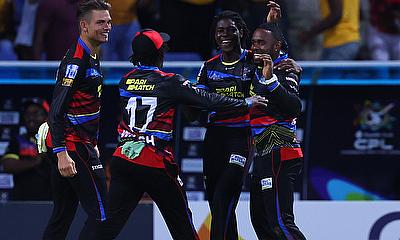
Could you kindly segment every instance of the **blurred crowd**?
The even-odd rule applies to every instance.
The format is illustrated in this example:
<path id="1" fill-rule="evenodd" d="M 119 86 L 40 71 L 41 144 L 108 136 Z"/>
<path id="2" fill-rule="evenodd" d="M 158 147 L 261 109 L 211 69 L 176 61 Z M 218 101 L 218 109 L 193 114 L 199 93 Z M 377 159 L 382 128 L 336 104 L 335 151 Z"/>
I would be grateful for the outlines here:
<path id="1" fill-rule="evenodd" d="M 290 55 L 297 60 L 400 60 L 400 0 L 275 0 L 282 7 L 282 17 L 280 23 L 289 44 Z M 102 48 L 102 60 L 126 61 L 131 52 L 130 43 L 135 33 L 142 28 L 150 28 L 169 33 L 173 40 L 170 44 L 171 50 L 166 60 L 205 60 L 212 56 L 216 51 L 209 33 L 210 25 L 214 15 L 223 10 L 229 9 L 240 13 L 248 25 L 250 31 L 254 30 L 263 20 L 267 11 L 266 0 L 107 0 L 113 6 L 111 11 L 113 26 L 110 36 L 110 42 Z M 0 60 L 60 60 L 65 52 L 78 36 L 78 27 L 76 19 L 77 3 L 81 0 L 0 0 Z"/>

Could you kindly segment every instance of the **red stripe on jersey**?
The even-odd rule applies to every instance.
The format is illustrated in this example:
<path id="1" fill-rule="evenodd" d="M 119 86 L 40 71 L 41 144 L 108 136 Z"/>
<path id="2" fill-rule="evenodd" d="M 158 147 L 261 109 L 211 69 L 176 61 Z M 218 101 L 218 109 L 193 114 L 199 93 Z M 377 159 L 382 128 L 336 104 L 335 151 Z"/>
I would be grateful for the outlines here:
<path id="1" fill-rule="evenodd" d="M 162 75 L 163 76 L 171 77 L 175 75 L 175 73 L 166 73 L 160 70 L 154 70 L 154 72 L 156 72 Z"/>
<path id="2" fill-rule="evenodd" d="M 173 121 L 176 110 L 177 109 L 170 109 L 166 112 L 156 116 L 154 120 L 149 123 L 147 129 L 154 130 L 166 131 L 168 132 L 172 130 L 173 126 Z"/>
<path id="3" fill-rule="evenodd" d="M 84 48 L 78 43 L 76 46 L 75 52 L 73 58 L 77 58 L 82 59 L 84 50 Z"/>
<path id="4" fill-rule="evenodd" d="M 248 122 L 250 119 L 250 115 L 248 114 L 234 118 L 230 118 L 221 120 L 215 120 L 215 122 L 222 123 L 239 123 Z"/>
<path id="5" fill-rule="evenodd" d="M 206 61 L 206 62 L 210 62 L 220 57 L 222 55 L 220 54 L 217 55 Z"/>
<path id="6" fill-rule="evenodd" d="M 75 143 L 71 142 L 66 142 L 66 147 L 68 151 L 76 151 L 76 148 Z"/>
<path id="7" fill-rule="evenodd" d="M 269 116 L 261 116 L 263 117 L 253 118 L 250 120 L 250 125 L 268 125 L 273 124 L 279 121 L 274 118 Z"/>
<path id="8" fill-rule="evenodd" d="M 52 142 L 52 140 L 51 135 L 49 130 L 48 133 L 46 137 L 46 141 L 44 142 L 46 142 L 46 146 L 49 147 L 53 147 Z"/>
<path id="9" fill-rule="evenodd" d="M 91 104 L 92 104 L 97 100 L 93 100 L 90 99 L 86 100 L 81 100 L 73 102 L 72 102 L 68 105 L 73 108 L 76 108 L 84 106 Z"/>
<path id="10" fill-rule="evenodd" d="M 83 99 L 81 100 L 89 100 L 95 98 L 95 97 L 90 94 L 77 90 L 74 94 L 73 97 L 78 98 L 79 100 Z"/>
<path id="11" fill-rule="evenodd" d="M 65 136 L 66 146 L 68 150 L 70 150 L 67 143 L 70 142 L 74 143 L 75 142 L 81 142 L 89 144 L 97 145 L 97 140 L 95 139 L 91 139 L 77 136 L 77 135 L 70 134 L 66 134 Z"/>
<path id="12" fill-rule="evenodd" d="M 132 70 L 123 76 L 125 78 L 126 78 L 130 75 L 134 73 L 134 72 L 138 70 L 136 69 L 134 69 Z"/>
<path id="13" fill-rule="evenodd" d="M 115 151 L 113 155 L 121 158 L 130 162 L 145 166 L 157 168 L 165 168 L 164 162 L 163 161 L 165 156 L 156 153 L 156 150 L 149 146 L 145 146 L 140 153 L 138 157 L 131 159 L 126 156 L 121 152 L 122 148 L 123 147 L 118 147 Z"/>
<path id="14" fill-rule="evenodd" d="M 294 159 L 298 158 L 303 157 L 303 154 L 301 148 L 292 148 L 284 147 L 280 149 L 280 153 L 281 159 L 282 161 Z"/>

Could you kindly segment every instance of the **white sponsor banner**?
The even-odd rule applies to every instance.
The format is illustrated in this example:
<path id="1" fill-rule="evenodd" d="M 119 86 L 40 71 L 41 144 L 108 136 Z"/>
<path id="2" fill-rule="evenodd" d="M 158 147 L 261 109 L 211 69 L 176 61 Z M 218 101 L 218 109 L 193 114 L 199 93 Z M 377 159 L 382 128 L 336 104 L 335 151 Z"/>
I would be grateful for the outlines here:
<path id="1" fill-rule="evenodd" d="M 400 238 L 400 201 L 299 201 L 295 201 L 294 207 L 295 211 L 295 219 L 296 223 L 308 240 L 371 240 L 392 240 Z M 199 233 L 201 240 L 206 240 L 209 232 L 209 209 L 207 201 L 194 201 L 189 203 L 191 209 L 193 214 L 193 221 L 195 226 Z M 255 240 L 257 238 L 250 222 L 249 205 L 249 201 L 240 201 L 236 210 L 239 234 L 243 240 Z M 154 204 L 154 240 L 163 240 L 172 239 L 158 209 Z"/>

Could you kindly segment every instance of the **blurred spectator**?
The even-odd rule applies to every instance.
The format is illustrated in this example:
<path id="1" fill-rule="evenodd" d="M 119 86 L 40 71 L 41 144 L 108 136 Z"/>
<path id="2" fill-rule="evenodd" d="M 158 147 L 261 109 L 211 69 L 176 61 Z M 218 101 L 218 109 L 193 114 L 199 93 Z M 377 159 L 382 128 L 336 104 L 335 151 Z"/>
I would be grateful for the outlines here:
<path id="1" fill-rule="evenodd" d="M 13 4 L 12 0 L 0 0 L 0 60 L 12 60 L 16 59 L 16 57 L 13 51 L 13 45 L 12 43 L 15 36 L 15 33 L 13 17 Z"/>
<path id="2" fill-rule="evenodd" d="M 59 61 L 72 44 L 78 39 L 78 23 L 76 18 L 77 12 L 77 4 L 79 0 L 40 0 L 37 11 L 34 44 L 34 59 L 41 60 L 44 52 L 46 60 L 55 60 Z"/>
<path id="3" fill-rule="evenodd" d="M 142 29 L 146 28 L 157 29 L 160 23 L 160 5 L 159 0 L 138 0 L 136 8 L 137 8 L 137 11 L 138 19 Z"/>
<path id="4" fill-rule="evenodd" d="M 368 44 L 372 60 L 400 60 L 400 0 L 370 0 L 370 24 L 368 38 Z"/>
<path id="5" fill-rule="evenodd" d="M 310 29 L 299 33 L 299 37 L 301 41 L 306 42 L 317 35 L 322 32 L 324 33 L 322 60 L 353 60 L 357 54 L 360 44 L 359 22 L 360 14 L 360 0 L 321 0 L 320 4 L 322 19 L 314 24 Z"/>
<path id="6" fill-rule="evenodd" d="M 160 1 L 160 15 L 161 31 L 166 32 L 171 36 L 171 42 L 169 45 L 172 52 L 195 52 L 199 54 L 203 60 L 209 59 L 211 52 L 211 47 L 209 31 L 214 14 L 216 5 L 215 0 L 170 0 L 168 1 Z"/>
<path id="7" fill-rule="evenodd" d="M 221 10 L 231 10 L 237 12 L 242 16 L 246 23 L 248 28 L 251 33 L 262 23 L 264 22 L 265 18 L 265 14 L 268 10 L 267 3 L 271 1 L 278 3 L 281 9 L 281 16 L 279 21 L 279 25 L 284 35 L 286 40 L 288 39 L 287 31 L 288 27 L 288 18 L 286 9 L 286 2 L 282 0 L 242 0 L 236 1 L 226 0 L 222 0 L 218 2 L 220 3 Z M 247 46 L 250 46 L 250 37 L 248 40 Z"/>
<path id="8" fill-rule="evenodd" d="M 15 186 L 11 193 L 10 200 L 51 200 L 50 183 L 50 164 L 38 154 L 35 136 L 41 124 L 46 121 L 49 108 L 47 102 L 37 98 L 33 98 L 24 103 L 23 118 L 27 133 L 15 137 L 11 139 L 5 154 L 1 159 L 5 172 L 13 173 Z"/>
<path id="9" fill-rule="evenodd" d="M 15 50 L 17 54 L 19 60 L 34 60 L 33 51 L 33 39 L 35 27 L 36 13 L 38 5 L 39 0 L 25 0 L 23 7 L 22 13 L 22 17 L 20 25 L 18 29 L 16 38 L 14 43 L 15 45 Z"/>
<path id="10" fill-rule="evenodd" d="M 300 32 L 304 31 L 305 26 L 310 26 L 314 23 L 320 19 L 320 5 L 319 1 L 313 0 L 284 0 L 285 4 L 287 8 L 287 12 L 288 22 L 288 38 L 290 41 L 290 47 L 289 51 L 291 56 L 296 59 L 301 60 L 319 60 L 321 55 L 322 49 L 322 36 L 318 36 L 311 39 L 305 43 L 300 41 L 299 36 Z"/>
<path id="11" fill-rule="evenodd" d="M 112 29 L 109 35 L 109 43 L 102 46 L 103 56 L 103 60 L 122 61 L 127 61 L 130 55 L 131 51 L 131 42 L 133 37 L 141 28 L 138 20 L 136 7 L 137 5 L 137 0 L 108 0 L 107 2 L 111 4 Z"/>

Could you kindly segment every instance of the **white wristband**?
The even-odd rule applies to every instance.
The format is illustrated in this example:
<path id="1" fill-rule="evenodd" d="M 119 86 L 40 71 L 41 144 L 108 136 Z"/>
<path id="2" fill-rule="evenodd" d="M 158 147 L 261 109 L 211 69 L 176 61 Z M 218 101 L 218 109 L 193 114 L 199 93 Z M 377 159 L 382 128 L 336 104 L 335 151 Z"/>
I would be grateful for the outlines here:
<path id="1" fill-rule="evenodd" d="M 278 79 L 276 75 L 274 73 L 270 79 L 265 79 L 265 78 L 263 75 L 259 80 L 259 82 L 264 85 L 268 85 L 276 81 L 278 81 Z"/>

